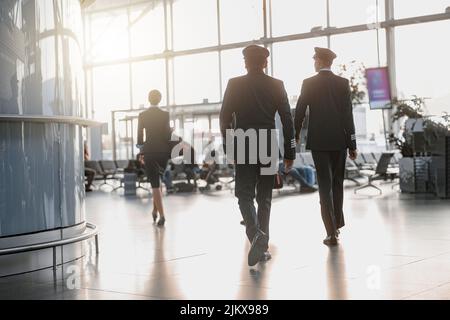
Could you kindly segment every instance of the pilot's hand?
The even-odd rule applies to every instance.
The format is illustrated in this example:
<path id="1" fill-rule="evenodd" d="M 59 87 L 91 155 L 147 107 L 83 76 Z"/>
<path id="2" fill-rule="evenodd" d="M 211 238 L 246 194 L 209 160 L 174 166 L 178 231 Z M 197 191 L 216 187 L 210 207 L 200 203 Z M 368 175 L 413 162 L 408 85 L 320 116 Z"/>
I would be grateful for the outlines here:
<path id="1" fill-rule="evenodd" d="M 349 158 L 353 161 L 357 159 L 358 157 L 358 150 L 349 150 Z"/>
<path id="2" fill-rule="evenodd" d="M 294 160 L 289 160 L 285 159 L 284 161 L 285 171 L 286 174 L 290 172 L 292 169 L 294 162 Z"/>
<path id="3" fill-rule="evenodd" d="M 141 165 L 145 165 L 145 159 L 143 155 L 140 155 L 139 157 L 139 161 Z"/>

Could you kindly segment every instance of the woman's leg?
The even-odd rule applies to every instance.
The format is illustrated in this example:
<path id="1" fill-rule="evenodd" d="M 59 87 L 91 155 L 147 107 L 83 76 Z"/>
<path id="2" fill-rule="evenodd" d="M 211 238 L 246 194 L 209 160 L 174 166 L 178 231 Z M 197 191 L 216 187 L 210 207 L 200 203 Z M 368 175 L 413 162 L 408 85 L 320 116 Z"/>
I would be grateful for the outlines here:
<path id="1" fill-rule="evenodd" d="M 153 191 L 153 199 L 154 209 L 155 207 L 157 212 L 158 211 L 160 215 L 160 219 L 161 218 L 165 217 L 164 212 L 163 202 L 162 197 L 162 188 L 154 188 Z"/>

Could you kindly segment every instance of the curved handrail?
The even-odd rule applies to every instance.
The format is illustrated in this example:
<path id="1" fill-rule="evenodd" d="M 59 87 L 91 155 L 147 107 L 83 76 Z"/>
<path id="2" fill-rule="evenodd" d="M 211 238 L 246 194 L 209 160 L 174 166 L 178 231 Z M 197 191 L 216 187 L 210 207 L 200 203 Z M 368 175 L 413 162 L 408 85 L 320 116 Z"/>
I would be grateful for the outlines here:
<path id="1" fill-rule="evenodd" d="M 99 126 L 103 123 L 96 121 L 78 117 L 66 116 L 55 116 L 33 115 L 22 115 L 4 114 L 0 116 L 0 122 L 20 122 L 43 123 L 60 123 L 78 125 L 85 127 Z"/>
<path id="2" fill-rule="evenodd" d="M 28 245 L 11 248 L 4 249 L 0 249 L 0 256 L 4 255 L 21 253 L 34 251 L 56 247 L 62 246 L 79 242 L 90 239 L 90 238 L 98 236 L 99 230 L 98 232 L 98 227 L 90 223 L 86 223 L 86 227 L 91 230 L 80 235 L 75 237 L 59 240 L 42 243 L 38 244 Z"/>

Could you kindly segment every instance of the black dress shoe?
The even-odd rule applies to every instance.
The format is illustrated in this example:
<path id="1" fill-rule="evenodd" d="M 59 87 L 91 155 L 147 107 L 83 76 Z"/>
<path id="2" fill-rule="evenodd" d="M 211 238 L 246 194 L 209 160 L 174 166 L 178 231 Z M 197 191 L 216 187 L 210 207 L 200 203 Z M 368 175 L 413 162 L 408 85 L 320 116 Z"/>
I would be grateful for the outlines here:
<path id="1" fill-rule="evenodd" d="M 313 193 L 318 191 L 318 189 L 314 187 L 304 186 L 305 187 L 301 187 L 300 192 L 303 193 Z"/>
<path id="2" fill-rule="evenodd" d="M 255 236 L 252 243 L 248 256 L 248 262 L 249 266 L 253 267 L 254 266 L 259 262 L 262 256 L 266 251 L 267 250 L 268 236 L 261 232 L 258 232 Z"/>
<path id="3" fill-rule="evenodd" d="M 325 245 L 330 246 L 334 246 L 338 245 L 338 242 L 336 236 L 328 236 L 323 242 Z"/>
<path id="4" fill-rule="evenodd" d="M 157 226 L 162 227 L 164 226 L 166 221 L 165 217 L 160 217 L 159 222 L 158 221 Z"/>
<path id="5" fill-rule="evenodd" d="M 270 253 L 271 252 L 266 251 L 268 252 L 264 252 L 260 259 L 260 262 L 266 262 L 272 259 L 272 257 Z"/>

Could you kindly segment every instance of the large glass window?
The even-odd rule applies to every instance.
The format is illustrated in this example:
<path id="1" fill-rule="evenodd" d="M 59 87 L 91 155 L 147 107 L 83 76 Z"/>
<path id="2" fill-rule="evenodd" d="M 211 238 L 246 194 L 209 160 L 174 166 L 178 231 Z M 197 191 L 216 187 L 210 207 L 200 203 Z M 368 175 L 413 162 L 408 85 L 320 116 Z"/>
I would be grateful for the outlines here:
<path id="1" fill-rule="evenodd" d="M 174 59 L 175 81 L 175 104 L 191 104 L 202 103 L 205 99 L 211 102 L 216 102 L 220 100 L 219 87 L 219 78 L 218 55 L 217 52 L 208 53 L 185 56 L 177 57 Z"/>
<path id="2" fill-rule="evenodd" d="M 162 3 L 157 1 L 153 1 L 150 3 L 142 6 L 132 7 L 130 18 L 131 46 L 131 52 L 132 56 L 140 56 L 163 52 L 165 48 L 164 12 L 164 9 Z"/>
<path id="3" fill-rule="evenodd" d="M 208 0 L 177 0 L 173 4 L 174 45 L 174 49 L 179 50 L 203 47 L 218 45 L 217 16 L 217 10 L 216 1 Z"/>
<path id="4" fill-rule="evenodd" d="M 47 30 L 53 30 L 55 25 L 54 21 L 55 17 L 54 12 L 54 6 L 52 2 L 45 0 L 37 0 L 37 4 L 40 10 L 38 11 L 39 19 L 37 23 L 39 31 L 39 32 L 43 32 Z"/>
<path id="5" fill-rule="evenodd" d="M 111 110 L 130 109 L 130 89 L 129 68 L 127 64 L 122 64 L 120 65 L 102 67 L 98 67 L 94 69 L 93 74 L 94 105 L 95 119 L 104 122 L 109 122 L 111 118 Z"/>
<path id="6" fill-rule="evenodd" d="M 284 81 L 287 92 L 291 102 L 291 106 L 294 107 L 302 86 L 303 80 L 315 74 L 314 67 L 314 62 L 312 58 L 314 54 L 314 47 L 319 46 L 326 46 L 326 38 L 316 38 L 314 39 L 302 40 L 289 42 L 277 43 L 273 45 L 273 68 L 274 76 Z"/>
<path id="7" fill-rule="evenodd" d="M 273 36 L 278 36 L 285 35 L 308 32 L 314 27 L 320 26 L 327 27 L 326 3 L 325 0 L 306 0 L 301 1 L 295 0 L 272 0 L 272 28 Z"/>
<path id="8" fill-rule="evenodd" d="M 141 108 L 148 105 L 148 94 L 150 90 L 159 90 L 162 94 L 162 98 L 161 105 L 167 105 L 166 92 L 166 85 L 165 60 L 153 60 L 151 61 L 140 62 L 132 64 L 133 90 L 133 103 L 135 108 Z"/>
<path id="9" fill-rule="evenodd" d="M 243 58 L 242 49 L 233 49 L 231 50 L 227 50 L 222 52 L 222 85 L 224 93 L 229 80 L 232 78 L 246 74 L 245 64 Z"/>
<path id="10" fill-rule="evenodd" d="M 421 97 L 429 98 L 426 102 L 430 113 L 435 114 L 450 110 L 450 88 L 448 78 L 450 71 L 450 42 L 445 40 L 450 37 L 450 21 L 437 22 L 396 28 L 396 56 L 397 84 L 399 96 L 403 98 L 410 98 L 414 95 Z"/>
<path id="11" fill-rule="evenodd" d="M 444 13 L 447 7 L 450 7 L 450 0 L 436 0 L 422 1 L 400 0 L 394 0 L 395 10 L 395 16 L 397 19 L 402 18 L 412 17 L 433 14 Z"/>
<path id="12" fill-rule="evenodd" d="M 333 36 L 331 39 L 331 49 L 336 52 L 337 56 L 334 66 L 336 71 L 339 69 L 340 65 L 348 65 L 354 62 L 358 63 L 363 63 L 366 68 L 373 67 L 378 67 L 378 52 L 380 56 L 380 64 L 385 66 L 387 62 L 386 53 L 386 44 L 385 31 L 380 29 L 379 36 L 379 51 L 378 51 L 377 36 L 377 32 L 373 30 L 371 31 L 360 32 Z"/>
<path id="13" fill-rule="evenodd" d="M 116 10 L 114 11 L 108 11 L 104 13 L 97 13 L 92 15 L 91 19 L 91 39 L 90 48 L 87 53 L 87 58 L 92 61 L 104 61 L 127 58 L 129 54 L 128 47 L 128 17 L 125 10 Z"/>
<path id="14" fill-rule="evenodd" d="M 372 24 L 377 22 L 377 16 L 379 22 L 384 21 L 385 13 L 384 4 L 384 0 L 330 0 L 330 24 L 334 27 L 341 27 L 366 24 Z"/>
<path id="15" fill-rule="evenodd" d="M 67 0 L 60 0 L 60 8 L 62 8 L 62 13 L 63 17 L 62 20 L 64 27 L 69 29 L 73 31 L 77 35 L 81 36 L 83 31 L 82 21 L 79 17 L 82 15 L 80 6 L 77 1 Z"/>
<path id="16" fill-rule="evenodd" d="M 220 0 L 221 24 L 221 43 L 229 43 L 246 41 L 257 40 L 264 36 L 264 26 L 262 4 L 262 0 Z"/>

